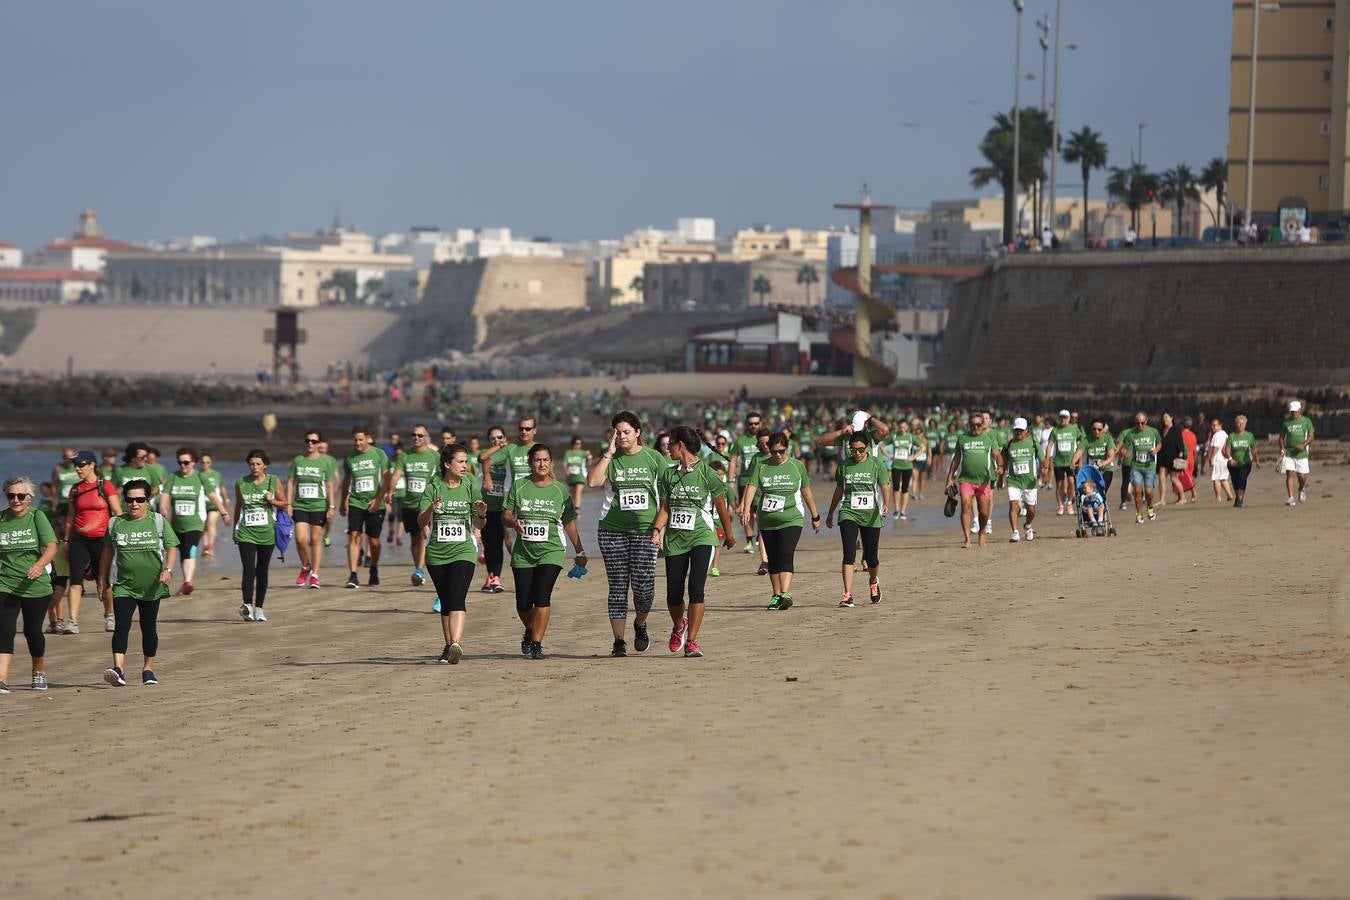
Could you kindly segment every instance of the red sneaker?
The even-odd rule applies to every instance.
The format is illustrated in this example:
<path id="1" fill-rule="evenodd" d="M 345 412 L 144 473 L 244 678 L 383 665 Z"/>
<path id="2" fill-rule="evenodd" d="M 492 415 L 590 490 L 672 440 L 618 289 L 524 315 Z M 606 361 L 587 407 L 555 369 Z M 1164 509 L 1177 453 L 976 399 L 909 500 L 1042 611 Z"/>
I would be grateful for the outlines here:
<path id="1" fill-rule="evenodd" d="M 881 602 L 883 595 L 879 582 L 872 582 L 869 589 L 871 602 L 874 604 Z"/>
<path id="2" fill-rule="evenodd" d="M 684 655 L 686 658 L 703 656 L 701 649 L 697 642 L 693 641 L 689 641 L 685 644 L 684 651 Z"/>
<path id="3" fill-rule="evenodd" d="M 295 584 L 298 587 L 303 587 L 307 585 L 311 569 L 307 567 L 302 567 L 299 571 Z"/>
<path id="4" fill-rule="evenodd" d="M 681 623 L 680 628 L 672 630 L 669 640 L 668 647 L 670 653 L 678 653 L 685 646 L 688 627 L 688 621 L 685 617 Z"/>
<path id="5" fill-rule="evenodd" d="M 309 575 L 308 583 L 308 587 L 312 589 L 319 589 L 321 585 L 319 577 L 316 573 Z"/>
<path id="6" fill-rule="evenodd" d="M 177 595 L 182 596 L 187 596 L 193 593 L 194 588 L 191 582 L 184 582 L 177 591 Z"/>

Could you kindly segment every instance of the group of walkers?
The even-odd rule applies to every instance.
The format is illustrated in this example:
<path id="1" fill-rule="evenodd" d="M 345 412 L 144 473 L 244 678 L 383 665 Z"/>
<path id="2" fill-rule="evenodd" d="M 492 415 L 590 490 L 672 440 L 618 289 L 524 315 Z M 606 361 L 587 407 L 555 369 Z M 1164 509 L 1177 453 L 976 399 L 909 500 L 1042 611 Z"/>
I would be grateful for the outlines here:
<path id="1" fill-rule="evenodd" d="M 905 521 L 926 472 L 944 473 L 949 508 L 959 508 L 964 547 L 991 534 L 993 491 L 1006 489 L 1012 543 L 1035 540 L 1038 491 L 1053 488 L 1057 515 L 1077 515 L 1098 534 L 1109 526 L 1108 493 L 1120 468 L 1120 510 L 1133 501 L 1137 524 L 1155 519 L 1170 486 L 1173 504 L 1194 499 L 1194 477 L 1208 468 L 1216 497 L 1243 507 L 1249 473 L 1262 465 L 1257 442 L 1240 415 L 1229 432 L 1218 419 L 1209 420 L 1203 445 L 1189 420 L 1162 414 L 1159 431 L 1142 411 L 1115 437 L 1099 417 L 1082 430 L 1073 412 L 1009 420 L 990 411 L 842 415 L 801 426 L 792 407 L 745 411 L 742 423 L 726 429 L 706 405 L 702 428 L 681 424 L 657 434 L 637 412 L 620 409 L 594 452 L 574 435 L 557 461 L 530 414 L 519 417 L 513 442 L 499 425 L 487 429 L 486 444 L 415 424 L 409 448 L 396 438 L 385 445 L 365 425 L 351 429 L 351 450 L 338 460 L 319 430 L 310 430 L 283 474 L 270 473 L 271 457 L 259 448 L 244 455 L 248 471 L 228 491 L 208 454 L 180 446 L 168 471 L 155 447 L 133 441 L 122 454 L 67 450 L 41 492 L 23 475 L 5 482 L 7 507 L 0 519 L 0 692 L 6 692 L 19 616 L 33 665 L 33 689 L 46 689 L 45 634 L 78 634 L 84 584 L 93 581 L 111 637 L 112 663 L 103 675 L 109 685 L 126 685 L 125 660 L 134 618 L 140 622 L 143 685 L 156 685 L 157 611 L 179 571 L 178 596 L 191 595 L 198 562 L 213 553 L 217 527 L 230 525 L 242 568 L 240 617 L 262 623 L 282 512 L 292 520 L 299 564 L 295 586 L 316 590 L 334 521 L 346 517 L 347 589 L 378 585 L 382 543 L 409 539 L 413 587 L 432 581 L 443 643 L 439 661 L 455 665 L 463 659 L 468 595 L 482 566 L 481 593 L 501 593 L 503 569 L 509 561 L 525 658 L 543 659 L 552 595 L 572 552 L 571 578 L 584 578 L 589 563 L 578 524 L 586 489 L 603 490 L 595 531 L 605 570 L 613 657 L 648 651 L 658 560 L 664 564 L 670 652 L 699 658 L 709 579 L 719 577 L 719 555 L 737 546 L 736 523 L 770 584 L 767 610 L 792 609 L 795 555 L 804 527 L 838 529 L 842 609 L 855 606 L 855 575 L 866 571 L 866 600 L 881 603 L 879 540 L 889 514 Z M 1291 507 L 1305 501 L 1313 424 L 1293 400 L 1280 433 L 1280 463 Z M 834 485 L 823 518 L 812 489 L 811 461 Z"/>

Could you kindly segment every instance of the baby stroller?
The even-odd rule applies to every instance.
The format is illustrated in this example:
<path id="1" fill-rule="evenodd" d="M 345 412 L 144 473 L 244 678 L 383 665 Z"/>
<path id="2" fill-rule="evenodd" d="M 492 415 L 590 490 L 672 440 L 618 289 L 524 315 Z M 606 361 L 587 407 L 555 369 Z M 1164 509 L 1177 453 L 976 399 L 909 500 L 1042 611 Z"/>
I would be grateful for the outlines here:
<path id="1" fill-rule="evenodd" d="M 1079 469 L 1075 477 L 1076 508 L 1078 515 L 1075 536 L 1081 538 L 1089 536 L 1116 536 L 1117 532 L 1112 523 L 1110 512 L 1110 503 L 1106 496 L 1106 485 L 1104 475 L 1096 465 L 1085 465 Z M 1099 522 L 1094 522 L 1089 507 L 1083 501 L 1085 484 L 1089 481 L 1095 483 L 1095 492 L 1102 499 L 1099 507 L 1101 514 Z"/>

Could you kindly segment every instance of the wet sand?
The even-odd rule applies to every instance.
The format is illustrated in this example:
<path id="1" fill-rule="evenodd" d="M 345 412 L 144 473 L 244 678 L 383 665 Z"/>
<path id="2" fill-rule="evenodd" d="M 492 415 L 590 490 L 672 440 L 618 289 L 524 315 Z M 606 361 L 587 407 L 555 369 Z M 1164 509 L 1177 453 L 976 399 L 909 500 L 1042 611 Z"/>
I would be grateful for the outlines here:
<path id="1" fill-rule="evenodd" d="M 838 611 L 838 544 L 820 539 L 802 548 L 792 611 L 765 612 L 768 588 L 749 555 L 731 553 L 710 585 L 703 660 L 668 655 L 660 578 L 651 652 L 610 660 L 602 572 L 560 584 L 543 662 L 520 659 L 512 596 L 471 594 L 466 660 L 454 668 L 433 663 L 442 646 L 429 588 L 410 589 L 406 551 L 382 566 L 385 586 L 349 591 L 338 586 L 343 565 L 326 566 L 324 590 L 295 590 L 293 565 L 275 569 L 266 625 L 238 619 L 237 573 L 200 574 L 194 596 L 165 602 L 158 688 L 141 688 L 135 631 L 126 689 L 102 685 L 108 643 L 89 607 L 83 635 L 49 638 L 50 692 L 27 691 L 28 658 L 20 638 L 8 696 L 0 697 L 0 738 L 10 760 L 6 826 L 8 896 L 212 897 L 443 893 L 473 896 L 756 895 L 943 897 L 1350 896 L 1350 856 L 1344 849 L 1350 791 L 1350 574 L 1343 514 L 1350 469 L 1319 467 L 1310 504 L 1290 511 L 1270 469 L 1256 474 L 1248 508 L 1168 508 L 1144 528 L 1118 513 L 1118 539 L 1075 540 L 1070 519 L 1044 516 L 1036 543 L 1009 546 L 1003 515 L 988 549 L 962 552 L 956 527 L 885 530 L 882 604 Z M 920 507 L 932 525 L 937 499 Z"/>

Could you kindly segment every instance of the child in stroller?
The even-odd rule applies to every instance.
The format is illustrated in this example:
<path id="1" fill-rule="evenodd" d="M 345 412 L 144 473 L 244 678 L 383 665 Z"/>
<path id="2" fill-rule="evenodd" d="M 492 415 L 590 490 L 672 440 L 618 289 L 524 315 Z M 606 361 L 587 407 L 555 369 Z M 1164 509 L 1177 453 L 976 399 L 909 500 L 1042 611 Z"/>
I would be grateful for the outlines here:
<path id="1" fill-rule="evenodd" d="M 1115 536 L 1116 532 L 1111 522 L 1109 506 L 1105 501 L 1105 479 L 1099 468 L 1094 465 L 1086 465 L 1079 469 L 1075 479 L 1077 500 L 1078 520 L 1075 536 L 1084 537 L 1090 533 L 1095 536 Z"/>

